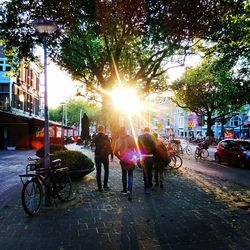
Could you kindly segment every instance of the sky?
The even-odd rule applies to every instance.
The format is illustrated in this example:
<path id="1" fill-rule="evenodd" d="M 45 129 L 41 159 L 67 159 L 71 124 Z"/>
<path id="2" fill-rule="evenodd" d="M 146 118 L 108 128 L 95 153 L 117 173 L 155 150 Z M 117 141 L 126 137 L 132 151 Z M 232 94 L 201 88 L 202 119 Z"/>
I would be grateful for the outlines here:
<path id="1" fill-rule="evenodd" d="M 48 105 L 50 108 L 54 108 L 60 105 L 60 103 L 67 101 L 68 98 L 75 95 L 76 91 L 74 88 L 74 83 L 71 78 L 67 73 L 67 72 L 62 70 L 56 65 L 52 62 L 49 62 L 49 64 L 47 67 L 47 73 L 48 93 Z"/>

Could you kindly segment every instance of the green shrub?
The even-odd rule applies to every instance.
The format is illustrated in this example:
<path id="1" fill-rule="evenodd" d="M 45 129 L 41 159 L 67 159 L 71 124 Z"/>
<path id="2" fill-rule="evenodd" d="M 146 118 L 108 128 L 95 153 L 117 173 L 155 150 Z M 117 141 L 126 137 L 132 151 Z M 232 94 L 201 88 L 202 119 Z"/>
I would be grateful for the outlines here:
<path id="1" fill-rule="evenodd" d="M 92 160 L 89 157 L 82 153 L 78 151 L 66 150 L 62 151 L 58 151 L 54 153 L 53 158 L 54 159 L 60 158 L 62 161 L 62 167 L 68 167 L 69 169 L 70 174 L 72 178 L 76 179 L 80 178 L 93 171 L 94 169 L 94 164 Z"/>
<path id="2" fill-rule="evenodd" d="M 50 153 L 53 154 L 58 151 L 64 150 L 68 150 L 67 149 L 64 145 L 60 144 L 50 144 Z M 36 156 L 40 157 L 38 158 L 43 158 L 44 156 L 44 146 L 43 146 L 36 151 Z"/>

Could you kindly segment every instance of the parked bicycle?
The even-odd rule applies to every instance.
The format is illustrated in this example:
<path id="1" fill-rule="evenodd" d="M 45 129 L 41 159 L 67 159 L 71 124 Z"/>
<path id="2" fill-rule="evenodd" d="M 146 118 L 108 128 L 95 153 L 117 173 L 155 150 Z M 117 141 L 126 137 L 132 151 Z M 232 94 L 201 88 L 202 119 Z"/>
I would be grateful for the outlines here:
<path id="1" fill-rule="evenodd" d="M 45 188 L 47 188 L 49 197 L 53 198 L 55 203 L 56 197 L 63 202 L 69 201 L 71 195 L 72 189 L 72 185 L 70 177 L 68 171 L 68 167 L 61 167 L 61 159 L 58 159 L 51 161 L 49 168 L 41 167 L 40 160 L 39 158 L 34 158 L 28 157 L 28 163 L 26 167 L 26 174 L 19 175 L 23 184 L 21 195 L 21 199 L 23 208 L 25 212 L 29 215 L 34 215 L 38 214 L 40 209 Z"/>
<path id="2" fill-rule="evenodd" d="M 209 154 L 208 148 L 207 147 L 203 147 L 200 143 L 196 148 L 194 155 L 194 157 L 196 160 L 199 159 L 203 159 L 208 158 Z"/>
<path id="3" fill-rule="evenodd" d="M 183 147 L 180 143 L 179 148 L 180 155 L 181 154 L 186 153 L 188 155 L 192 155 L 192 151 L 193 152 L 191 145 L 190 147 L 190 143 L 187 139 L 185 142 L 185 146 Z"/>
<path id="4" fill-rule="evenodd" d="M 177 153 L 176 155 L 176 151 L 173 149 L 172 144 L 173 143 L 169 142 L 167 144 L 166 142 L 166 147 L 168 151 L 170 159 L 171 159 L 171 161 L 168 166 L 173 169 L 177 169 L 181 167 L 183 163 L 182 159 Z"/>

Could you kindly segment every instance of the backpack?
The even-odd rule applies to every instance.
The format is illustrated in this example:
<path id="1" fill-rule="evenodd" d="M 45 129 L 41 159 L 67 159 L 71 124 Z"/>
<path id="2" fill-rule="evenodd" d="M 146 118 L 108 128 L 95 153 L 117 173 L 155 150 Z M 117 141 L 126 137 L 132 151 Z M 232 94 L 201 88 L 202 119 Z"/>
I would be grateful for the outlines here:
<path id="1" fill-rule="evenodd" d="M 155 145 L 156 147 L 154 139 L 152 136 L 153 135 L 147 134 L 143 134 L 138 137 L 138 143 L 140 150 L 142 154 L 152 154 L 155 149 Z"/>
<path id="2" fill-rule="evenodd" d="M 167 166 L 169 164 L 171 160 L 168 153 L 167 149 L 163 143 L 159 141 L 157 141 L 156 144 L 155 151 L 154 155 L 156 158 L 157 159 L 164 162 Z"/>
<path id="3" fill-rule="evenodd" d="M 123 138 L 119 138 L 116 143 L 117 143 L 117 145 L 120 149 L 120 160 L 129 165 L 134 165 L 135 163 L 134 157 L 135 155 L 134 148 L 135 150 L 135 145 L 133 141 L 133 138 L 128 135 L 127 136 Z M 122 149 L 119 147 L 123 147 Z M 121 152 L 122 151 L 124 152 Z"/>
<path id="4" fill-rule="evenodd" d="M 98 135 L 94 141 L 96 147 L 95 152 L 96 154 L 102 156 L 100 157 L 105 157 L 109 155 L 110 154 L 112 154 L 112 149 L 110 141 L 107 135 L 99 135 L 99 137 Z"/>

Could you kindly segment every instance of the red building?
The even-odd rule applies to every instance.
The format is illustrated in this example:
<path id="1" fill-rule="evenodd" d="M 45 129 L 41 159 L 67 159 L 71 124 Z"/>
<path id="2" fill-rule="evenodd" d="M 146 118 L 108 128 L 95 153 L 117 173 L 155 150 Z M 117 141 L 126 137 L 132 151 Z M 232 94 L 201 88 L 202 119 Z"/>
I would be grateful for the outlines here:
<path id="1" fill-rule="evenodd" d="M 20 149 L 27 148 L 33 148 L 37 149 L 44 145 L 44 119 L 35 117 L 27 117 L 20 115 L 14 114 L 0 110 L 0 149 L 9 148 L 16 148 Z M 76 132 L 73 127 L 63 126 L 59 123 L 53 122 L 50 121 L 49 125 L 50 141 L 51 144 L 64 144 L 64 136 L 70 136 L 74 137 Z"/>

